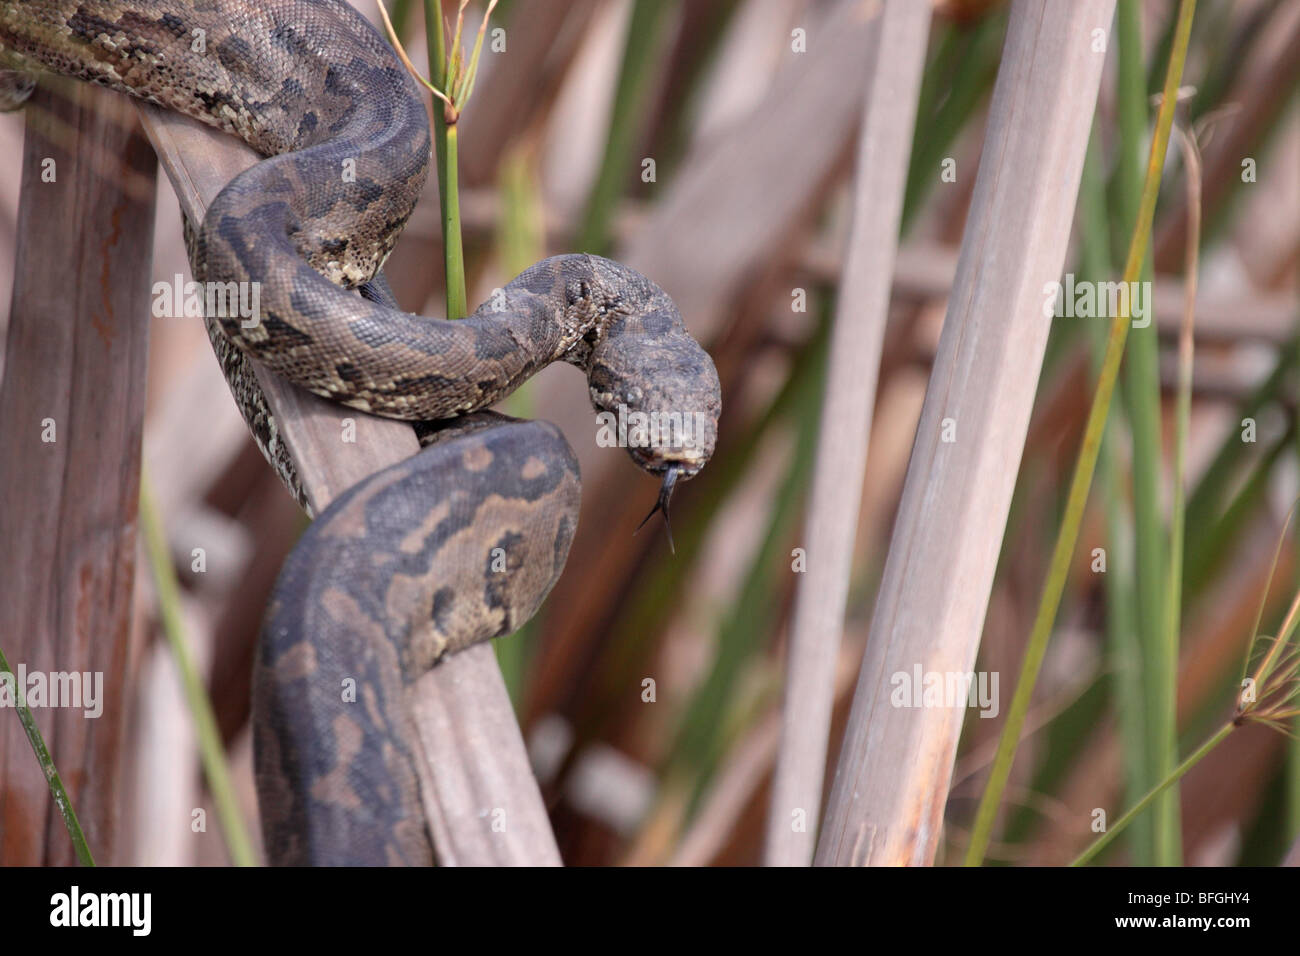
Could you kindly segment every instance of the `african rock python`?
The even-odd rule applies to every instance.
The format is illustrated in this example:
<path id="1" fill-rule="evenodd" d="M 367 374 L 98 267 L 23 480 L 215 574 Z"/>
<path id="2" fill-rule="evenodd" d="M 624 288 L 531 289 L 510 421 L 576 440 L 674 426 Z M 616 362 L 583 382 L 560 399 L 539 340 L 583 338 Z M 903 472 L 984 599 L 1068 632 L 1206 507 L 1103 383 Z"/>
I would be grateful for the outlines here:
<path id="1" fill-rule="evenodd" d="M 613 261 L 586 255 L 558 256 L 533 265 L 470 316 L 455 323 L 407 314 L 371 283 L 408 218 L 428 174 L 431 140 L 421 95 L 384 40 L 343 0 L 0 0 L 0 64 L 22 71 L 47 69 L 121 90 L 225 129 L 269 157 L 225 187 L 191 236 L 191 264 L 197 281 L 260 283 L 260 321 L 247 329 L 238 317 L 207 317 L 222 366 L 262 448 L 292 486 L 295 480 L 250 373 L 249 358 L 311 391 L 365 411 L 415 421 L 445 419 L 421 453 L 354 486 L 322 513 L 284 565 L 267 615 L 255 678 L 256 769 L 268 857 L 275 863 L 429 863 L 433 855 L 418 795 L 416 742 L 401 690 L 446 653 L 513 631 L 533 614 L 562 571 L 577 519 L 579 479 L 575 457 L 557 428 L 481 412 L 549 363 L 562 360 L 584 368 L 597 410 L 697 416 L 705 425 L 691 444 L 674 436 L 628 450 L 639 467 L 663 479 L 662 505 L 678 479 L 694 476 L 712 455 L 721 400 L 716 371 L 665 293 L 646 278 Z M 30 85 L 11 72 L 0 90 L 18 101 Z M 344 700 L 348 680 L 355 681 L 356 701 Z"/>

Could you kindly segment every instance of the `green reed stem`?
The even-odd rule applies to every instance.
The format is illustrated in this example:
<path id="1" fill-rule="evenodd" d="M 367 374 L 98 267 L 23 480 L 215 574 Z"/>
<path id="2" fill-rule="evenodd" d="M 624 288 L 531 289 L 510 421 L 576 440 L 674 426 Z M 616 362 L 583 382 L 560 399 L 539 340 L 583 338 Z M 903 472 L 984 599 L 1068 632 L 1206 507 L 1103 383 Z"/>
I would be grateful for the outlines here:
<path id="1" fill-rule="evenodd" d="M 1170 773 L 1178 761 L 1175 710 L 1176 658 L 1171 659 L 1167 631 L 1168 546 L 1161 503 L 1162 463 L 1161 447 L 1162 421 L 1158 334 L 1153 323 L 1131 331 L 1124 363 L 1124 396 L 1132 433 L 1132 474 L 1136 560 L 1134 571 L 1140 655 L 1138 673 L 1143 695 L 1146 760 L 1138 778 L 1130 783 L 1139 794 L 1147 791 Z M 1120 153 L 1116 171 L 1120 222 L 1128 229 L 1136 221 L 1140 199 L 1148 116 L 1148 90 L 1143 60 L 1140 4 L 1135 0 L 1121 0 L 1117 12 Z M 1134 861 L 1145 864 L 1175 865 L 1181 858 L 1176 791 L 1169 791 L 1158 803 L 1150 825 L 1134 843 Z M 1150 281 L 1154 271 L 1148 262 L 1139 278 Z"/>
<path id="2" fill-rule="evenodd" d="M 467 314 L 467 299 L 458 191 L 458 140 L 455 124 L 448 124 L 443 102 L 435 100 L 432 108 L 436 163 L 443 237 L 446 296 L 446 314 L 448 319 L 461 319 Z M 440 0 L 424 0 L 427 44 L 431 84 L 440 90 L 447 90 L 447 53 Z"/>
<path id="3" fill-rule="evenodd" d="M 182 620 L 180 591 L 161 522 L 146 474 L 142 473 L 139 512 L 143 540 L 153 579 L 162 626 L 178 670 L 198 742 L 202 764 L 217 810 L 226 844 L 232 861 L 236 866 L 256 866 L 256 858 L 237 800 L 211 702 L 189 651 Z"/>
<path id="4" fill-rule="evenodd" d="M 1200 746 L 1196 751 L 1180 764 L 1160 783 L 1150 791 L 1132 808 L 1128 811 L 1069 865 L 1073 866 L 1081 866 L 1094 858 L 1128 826 L 1139 815 L 1183 776 L 1234 730 L 1235 726 L 1232 722 L 1228 722 Z"/>
<path id="5" fill-rule="evenodd" d="M 86 866 L 96 865 L 79 822 L 60 776 L 32 714 L 26 703 L 24 688 L 21 687 L 2 650 L 0 650 L 0 673 L 9 675 L 13 682 L 17 713 L 32 749 L 44 774 L 53 799 L 63 820 L 80 863 Z"/>
<path id="6" fill-rule="evenodd" d="M 1133 547 L 1133 523 L 1127 491 L 1127 476 L 1115 451 L 1122 434 L 1122 415 L 1109 417 L 1099 452 L 1097 482 L 1106 517 L 1107 569 L 1105 576 L 1107 652 L 1109 677 L 1117 714 L 1127 798 L 1130 802 L 1139 798 L 1148 788 L 1139 784 L 1146 772 L 1146 697 L 1142 683 Z M 1099 282 L 1114 273 L 1114 269 L 1099 123 L 1095 123 L 1092 139 L 1082 175 L 1079 202 L 1081 214 L 1080 262 L 1086 278 Z M 1088 323 L 1094 374 L 1101 375 L 1108 331 L 1100 323 Z M 1130 837 L 1130 843 L 1149 847 L 1149 826 L 1139 822 Z M 1116 394 L 1121 408 L 1125 406 L 1122 383 L 1116 383 Z"/>
<path id="7" fill-rule="evenodd" d="M 1155 676 L 1161 684 L 1160 703 L 1164 706 L 1158 726 L 1163 751 L 1153 769 L 1162 770 L 1173 766 L 1177 759 L 1177 682 L 1183 589 L 1186 512 L 1186 464 L 1191 406 L 1194 348 L 1194 319 L 1199 260 L 1201 184 L 1199 159 L 1193 135 L 1179 129 L 1185 162 L 1188 208 L 1187 250 L 1184 274 L 1185 288 L 1184 314 L 1179 336 L 1172 503 L 1167 561 L 1167 585 L 1163 608 L 1165 623 L 1161 637 L 1160 670 Z M 1156 863 L 1175 867 L 1182 862 L 1181 829 L 1181 809 L 1176 787 L 1170 787 L 1157 804 L 1156 827 Z"/>
<path id="8" fill-rule="evenodd" d="M 1090 488 L 1130 324 L 1129 308 L 1121 307 L 1112 321 L 1101 373 L 1087 420 L 1082 446 L 1071 483 L 1065 511 L 1020 674 L 984 794 L 979 806 L 964 864 L 978 867 L 983 861 L 1029 707 L 1030 700 L 1061 599 Z M 1184 67 L 1195 0 L 1181 0 L 1176 34 L 1143 187 L 1138 217 L 1133 229 L 1123 275 L 1124 283 L 1137 282 L 1149 245 L 1155 205 L 1176 104 L 1176 94 Z"/>
<path id="9" fill-rule="evenodd" d="M 447 319 L 459 319 L 468 315 L 467 293 L 461 223 L 458 194 L 458 125 L 442 123 L 443 150 L 445 157 L 445 192 L 441 193 L 442 205 L 447 315 Z M 435 112 L 440 111 L 435 103 Z"/>

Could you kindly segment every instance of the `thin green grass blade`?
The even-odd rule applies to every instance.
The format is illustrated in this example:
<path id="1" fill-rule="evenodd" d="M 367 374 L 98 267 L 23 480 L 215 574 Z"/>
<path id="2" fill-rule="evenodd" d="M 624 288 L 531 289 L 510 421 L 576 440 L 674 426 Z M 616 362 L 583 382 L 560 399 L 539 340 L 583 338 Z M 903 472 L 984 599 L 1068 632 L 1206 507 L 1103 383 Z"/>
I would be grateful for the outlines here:
<path id="1" fill-rule="evenodd" d="M 85 866 L 95 866 L 95 862 L 76 814 L 57 769 L 26 701 L 24 689 L 20 685 L 2 650 L 0 650 L 0 675 L 7 675 L 13 689 L 16 710 L 21 724 L 44 775 L 52 797 L 68 832 L 79 862 Z"/>
<path id="2" fill-rule="evenodd" d="M 232 862 L 238 866 L 256 866 L 256 856 L 239 806 L 212 705 L 189 650 L 181 618 L 180 593 L 160 517 L 155 506 L 147 475 L 142 473 L 139 512 L 142 535 L 152 574 L 162 626 L 178 671 L 198 742 L 201 759 Z"/>
<path id="3" fill-rule="evenodd" d="M 1162 472 L 1162 433 L 1157 331 L 1153 323 L 1131 331 L 1124 364 L 1126 409 L 1132 433 L 1132 473 L 1136 546 L 1135 585 L 1143 696 L 1147 704 L 1145 722 L 1147 763 L 1138 782 L 1143 792 L 1168 775 L 1176 761 L 1176 729 L 1171 718 L 1176 662 L 1168 660 L 1164 603 L 1167 587 L 1166 543 L 1161 496 Z M 1137 219 L 1147 133 L 1148 95 L 1141 34 L 1141 12 L 1138 0 L 1121 0 L 1117 8 L 1118 72 L 1118 112 L 1121 152 L 1117 168 L 1119 221 L 1128 230 Z M 1177 865 L 1179 854 L 1177 850 L 1177 793 L 1175 789 L 1162 796 L 1151 818 L 1153 829 L 1150 846 L 1133 845 L 1135 864 Z M 1142 270 L 1141 281 L 1149 282 L 1153 272 L 1148 264 Z"/>
<path id="4" fill-rule="evenodd" d="M 1129 803 L 1138 800 L 1146 790 L 1140 786 L 1147 765 L 1146 702 L 1141 679 L 1141 651 L 1138 639 L 1133 546 L 1133 521 L 1128 500 L 1126 476 L 1115 453 L 1117 435 L 1123 434 L 1124 415 L 1109 416 L 1098 458 L 1099 492 L 1105 509 L 1107 536 L 1107 571 L 1105 575 L 1107 658 L 1117 715 Z M 1080 194 L 1081 226 L 1081 268 L 1086 279 L 1100 282 L 1114 273 L 1110 236 L 1110 211 L 1107 205 L 1104 171 L 1098 134 L 1101 125 L 1096 124 L 1083 172 Z M 1100 323 L 1089 323 L 1094 373 L 1100 376 L 1106 348 L 1106 328 Z M 1134 823 L 1131 838 L 1135 846 L 1148 847 L 1152 845 L 1150 820 L 1143 818 Z M 1124 406 L 1123 385 L 1117 382 L 1120 409 Z"/>

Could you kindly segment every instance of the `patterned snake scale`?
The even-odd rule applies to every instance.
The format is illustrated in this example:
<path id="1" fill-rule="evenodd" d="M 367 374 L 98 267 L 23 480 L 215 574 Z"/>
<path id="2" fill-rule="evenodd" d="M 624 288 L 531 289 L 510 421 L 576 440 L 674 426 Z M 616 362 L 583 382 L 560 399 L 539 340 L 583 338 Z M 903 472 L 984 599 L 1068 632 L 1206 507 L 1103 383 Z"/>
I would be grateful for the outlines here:
<path id="1" fill-rule="evenodd" d="M 663 508 L 676 481 L 696 475 L 713 452 L 721 393 L 712 360 L 687 332 L 673 302 L 653 282 L 614 261 L 587 255 L 554 256 L 529 268 L 470 316 L 453 322 L 402 313 L 374 279 L 411 212 L 428 174 L 432 143 L 420 91 L 371 24 L 340 0 L 0 0 L 0 66 L 0 95 L 13 107 L 31 88 L 29 73 L 49 70 L 118 89 L 226 130 L 269 157 L 236 178 L 218 195 L 191 236 L 191 265 L 197 281 L 260 283 L 261 322 L 245 330 L 237 318 L 207 317 L 222 366 L 263 450 L 292 486 L 294 478 L 249 370 L 250 358 L 312 392 L 365 411 L 426 424 L 421 453 L 360 483 L 339 497 L 313 524 L 282 569 L 264 625 L 253 690 L 256 769 L 267 857 L 275 864 L 428 864 L 434 856 L 419 797 L 420 749 L 403 695 L 444 654 L 515 630 L 536 611 L 563 568 L 577 520 L 580 483 L 575 456 L 556 427 L 482 412 L 552 361 L 582 367 L 597 411 L 693 416 L 704 424 L 694 442 L 664 441 L 628 450 L 637 466 L 660 479 Z"/>

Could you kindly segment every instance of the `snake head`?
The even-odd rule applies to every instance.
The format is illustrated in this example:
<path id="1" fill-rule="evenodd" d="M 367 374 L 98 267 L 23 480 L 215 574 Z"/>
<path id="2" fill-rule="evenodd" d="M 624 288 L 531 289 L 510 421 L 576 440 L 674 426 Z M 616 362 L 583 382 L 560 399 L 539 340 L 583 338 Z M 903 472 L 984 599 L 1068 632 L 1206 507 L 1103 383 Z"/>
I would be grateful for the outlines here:
<path id="1" fill-rule="evenodd" d="M 656 509 L 667 518 L 669 501 L 676 485 L 699 474 L 714 452 L 721 405 L 720 385 L 716 369 L 707 352 L 686 332 L 680 316 L 667 295 L 645 279 L 646 286 L 623 298 L 643 303 L 641 308 L 614 316 L 592 349 L 587 373 L 591 399 L 598 413 L 598 445 L 624 447 L 638 467 L 662 481 Z"/>
<path id="2" fill-rule="evenodd" d="M 598 413 L 599 445 L 624 447 L 638 468 L 661 477 L 672 467 L 682 480 L 694 477 L 707 464 L 715 449 L 721 404 L 719 379 L 711 358 L 695 340 L 680 327 L 660 334 L 644 334 L 627 329 L 635 323 L 625 321 L 609 329 L 593 350 L 588 376 L 591 399 Z"/>

